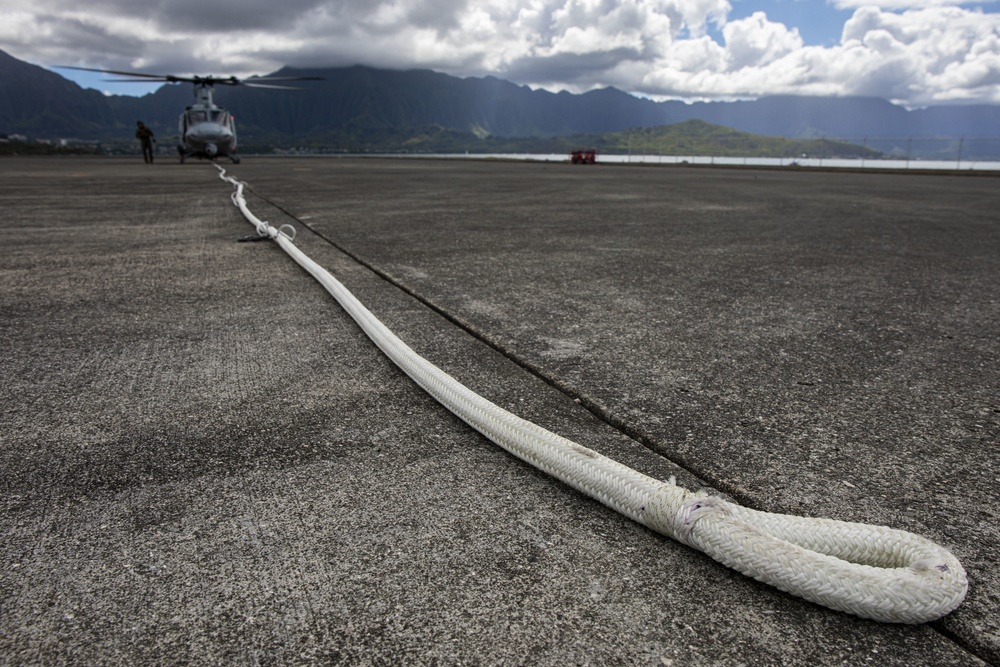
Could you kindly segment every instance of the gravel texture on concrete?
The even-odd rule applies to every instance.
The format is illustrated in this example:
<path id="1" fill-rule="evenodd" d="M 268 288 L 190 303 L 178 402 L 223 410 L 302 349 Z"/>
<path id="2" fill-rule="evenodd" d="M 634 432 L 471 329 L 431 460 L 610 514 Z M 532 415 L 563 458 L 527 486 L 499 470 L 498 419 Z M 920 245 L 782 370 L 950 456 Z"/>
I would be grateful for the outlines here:
<path id="1" fill-rule="evenodd" d="M 298 227 L 297 245 L 335 275 L 410 346 L 483 395 L 516 413 L 654 476 L 717 490 L 753 508 L 887 525 L 923 534 L 951 548 L 969 571 L 970 593 L 962 607 L 941 621 L 917 627 L 879 624 L 827 610 L 759 584 L 616 514 L 503 452 L 442 409 L 382 356 L 330 297 L 272 243 L 237 243 L 251 233 L 211 164 L 143 166 L 137 159 L 0 159 L 0 333 L 6 346 L 0 364 L 0 664 L 590 664 L 683 665 L 1000 664 L 1000 555 L 998 442 L 1000 438 L 1000 235 L 995 178 L 433 160 L 248 158 L 227 170 L 250 184 L 249 204 L 264 220 Z"/>

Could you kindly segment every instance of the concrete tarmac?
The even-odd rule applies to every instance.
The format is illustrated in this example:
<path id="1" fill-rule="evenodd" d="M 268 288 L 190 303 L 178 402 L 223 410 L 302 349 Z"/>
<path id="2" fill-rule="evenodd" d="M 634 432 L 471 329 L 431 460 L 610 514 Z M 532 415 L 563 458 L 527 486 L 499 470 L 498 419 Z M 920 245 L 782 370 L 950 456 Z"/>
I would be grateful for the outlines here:
<path id="1" fill-rule="evenodd" d="M 996 177 L 428 160 L 248 157 L 228 173 L 249 183 L 249 205 L 262 219 L 298 228 L 297 245 L 330 271 L 414 350 L 504 408 L 645 472 L 693 488 L 708 487 L 753 508 L 892 526 L 924 535 L 952 549 L 970 574 L 969 598 L 946 619 L 919 626 L 884 625 L 822 608 L 753 581 L 630 521 L 505 453 L 437 405 L 387 360 L 325 292 L 273 243 L 238 243 L 252 233 L 211 164 L 143 164 L 139 159 L 13 158 L 0 160 L 0 336 L 0 665 L 272 665 L 381 664 L 564 665 L 1000 665 L 1000 455 L 1000 226 Z"/>

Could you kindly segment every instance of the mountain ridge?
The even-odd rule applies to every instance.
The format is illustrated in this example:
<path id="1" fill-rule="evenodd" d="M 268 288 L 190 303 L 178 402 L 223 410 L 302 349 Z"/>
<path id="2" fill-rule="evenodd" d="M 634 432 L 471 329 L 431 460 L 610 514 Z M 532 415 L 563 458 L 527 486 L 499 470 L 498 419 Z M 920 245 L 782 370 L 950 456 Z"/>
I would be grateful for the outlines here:
<path id="1" fill-rule="evenodd" d="M 323 76 L 323 81 L 303 82 L 299 91 L 267 91 L 245 87 L 218 86 L 216 100 L 239 119 L 241 140 L 283 144 L 368 133 L 439 127 L 481 137 L 560 137 L 621 132 L 633 128 L 648 128 L 695 119 L 749 133 L 794 139 L 836 138 L 860 141 L 862 137 L 926 138 L 1000 137 L 1000 106 L 976 105 L 908 110 L 877 97 L 812 97 L 788 95 L 767 96 L 748 101 L 710 102 L 652 101 L 610 87 L 579 94 L 533 89 L 492 76 L 461 78 L 426 69 L 389 70 L 359 65 L 322 69 L 281 68 L 273 76 Z M 44 68 L 26 63 L 0 51 L 0 134 L 21 134 L 37 137 L 95 140 L 129 137 L 137 119 L 142 119 L 162 137 L 176 134 L 177 115 L 194 100 L 190 85 L 166 85 L 143 97 L 109 96 L 82 87 Z"/>

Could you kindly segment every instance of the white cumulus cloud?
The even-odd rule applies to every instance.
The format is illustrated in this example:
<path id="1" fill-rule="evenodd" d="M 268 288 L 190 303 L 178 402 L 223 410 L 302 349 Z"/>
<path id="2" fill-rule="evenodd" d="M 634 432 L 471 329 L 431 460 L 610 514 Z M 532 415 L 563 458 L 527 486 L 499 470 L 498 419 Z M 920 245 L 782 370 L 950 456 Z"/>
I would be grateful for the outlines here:
<path id="1" fill-rule="evenodd" d="M 790 30 L 782 24 L 768 21 L 765 12 L 755 12 L 751 17 L 726 23 L 722 31 L 725 38 L 725 46 L 734 68 L 739 69 L 743 67 L 765 65 L 802 48 L 803 42 L 796 28 Z"/>
<path id="2" fill-rule="evenodd" d="M 951 102 L 1000 102 L 1000 14 L 988 10 L 998 3 L 957 0 L 827 0 L 835 7 L 852 11 L 837 45 L 806 45 L 797 27 L 777 22 L 763 12 L 733 19 L 730 0 L 285 0 L 279 4 L 269 0 L 156 0 L 148 4 L 125 0 L 32 0 L 0 0 L 0 49 L 43 66 L 63 64 L 176 73 L 254 74 L 271 72 L 282 66 L 328 67 L 358 64 L 397 68 L 430 68 L 461 76 L 494 75 L 527 85 L 579 91 L 611 85 L 648 96 L 717 99 L 777 94 L 874 95 L 911 105 Z"/>

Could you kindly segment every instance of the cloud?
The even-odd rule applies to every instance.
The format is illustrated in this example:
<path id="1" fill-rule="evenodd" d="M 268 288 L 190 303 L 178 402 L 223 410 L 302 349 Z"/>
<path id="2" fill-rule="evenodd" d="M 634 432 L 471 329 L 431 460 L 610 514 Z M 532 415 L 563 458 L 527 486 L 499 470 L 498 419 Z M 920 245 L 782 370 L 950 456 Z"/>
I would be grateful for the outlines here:
<path id="1" fill-rule="evenodd" d="M 896 11 L 936 7 L 953 6 L 983 5 L 995 3 L 997 0 L 829 0 L 830 4 L 837 9 L 855 9 L 875 7 L 882 10 Z"/>
<path id="2" fill-rule="evenodd" d="M 894 13 L 867 7 L 858 10 L 844 27 L 841 50 L 849 53 L 862 68 L 850 84 L 869 94 L 877 94 L 885 88 L 892 88 L 895 97 L 923 104 L 946 101 L 971 100 L 1000 102 L 1000 16 L 956 7 L 937 7 Z"/>
<path id="3" fill-rule="evenodd" d="M 877 95 L 910 105 L 976 101 L 1000 103 L 1000 15 L 982 10 L 989 4 L 943 0 L 875 0 L 830 0 L 836 7 L 854 9 L 837 45 L 806 46 L 797 28 L 772 20 L 763 12 L 730 21 L 730 0 L 282 0 L 149 0 L 34 0 L 29 10 L 22 0 L 0 0 L 0 47 L 21 58 L 46 65 L 65 64 L 177 73 L 216 73 L 242 76 L 273 71 L 281 66 L 326 67 L 359 64 L 398 68 L 430 68 L 461 76 L 495 75 L 523 84 L 579 92 L 608 85 L 654 97 L 722 99 L 781 93 L 828 95 Z"/>
<path id="4" fill-rule="evenodd" d="M 729 58 L 736 70 L 748 66 L 757 66 L 769 63 L 802 48 L 803 42 L 796 29 L 789 30 L 784 24 L 768 22 L 765 12 L 755 12 L 751 17 L 727 23 L 722 29 Z"/>
<path id="5" fill-rule="evenodd" d="M 796 31 L 768 21 L 762 13 L 723 26 L 724 44 L 688 41 L 679 56 L 657 60 L 644 77 L 644 92 L 655 95 L 689 97 L 755 97 L 766 94 L 857 95 L 881 97 L 912 106 L 953 102 L 1000 103 L 1000 16 L 951 6 L 932 7 L 896 13 L 868 6 L 857 10 L 844 27 L 840 44 L 830 47 L 804 46 Z"/>

